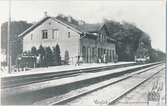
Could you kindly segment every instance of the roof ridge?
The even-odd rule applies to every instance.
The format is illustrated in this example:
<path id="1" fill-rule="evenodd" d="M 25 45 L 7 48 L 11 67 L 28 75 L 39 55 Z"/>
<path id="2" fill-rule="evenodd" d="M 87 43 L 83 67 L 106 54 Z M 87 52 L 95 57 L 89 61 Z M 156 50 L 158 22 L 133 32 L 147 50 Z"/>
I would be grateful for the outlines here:
<path id="1" fill-rule="evenodd" d="M 74 27 L 74 26 L 68 24 L 63 21 L 58 19 L 55 17 L 48 16 L 46 17 L 45 17 L 36 23 L 31 26 L 20 34 L 18 36 L 19 38 L 24 36 L 26 34 L 30 32 L 37 27 L 39 27 L 37 26 L 43 23 L 43 22 L 50 18 L 51 18 L 55 21 L 61 22 L 60 23 L 69 27 L 73 30 L 77 32 L 77 33 L 81 33 L 81 31 L 79 29 L 75 28 Z M 55 19 L 56 19 L 57 20 L 55 20 Z"/>
<path id="2" fill-rule="evenodd" d="M 34 30 L 33 29 L 37 27 L 35 26 L 41 25 L 39 24 L 50 18 L 48 15 L 47 17 L 45 17 L 36 23 L 31 26 L 20 34 L 19 33 L 18 37 L 21 37 L 30 32 L 30 30 Z"/>

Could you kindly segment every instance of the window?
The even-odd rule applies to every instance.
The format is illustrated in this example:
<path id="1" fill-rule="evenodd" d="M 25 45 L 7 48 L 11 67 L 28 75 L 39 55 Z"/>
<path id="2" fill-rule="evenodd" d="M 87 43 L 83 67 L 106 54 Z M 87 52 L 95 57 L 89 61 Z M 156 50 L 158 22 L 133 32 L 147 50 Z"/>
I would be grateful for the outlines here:
<path id="1" fill-rule="evenodd" d="M 88 52 L 89 48 L 87 46 L 86 48 L 86 62 L 88 62 L 88 55 L 89 57 Z"/>
<path id="2" fill-rule="evenodd" d="M 112 54 L 110 49 L 109 51 L 110 59 L 110 63 L 112 60 Z"/>
<path id="3" fill-rule="evenodd" d="M 51 22 L 47 23 L 50 25 L 51 25 Z"/>
<path id="4" fill-rule="evenodd" d="M 104 35 L 102 34 L 100 34 L 100 41 L 103 42 L 104 40 Z"/>
<path id="5" fill-rule="evenodd" d="M 33 34 L 31 34 L 31 41 L 33 38 Z"/>
<path id="6" fill-rule="evenodd" d="M 90 47 L 89 54 L 91 60 L 92 54 L 92 48 Z"/>
<path id="7" fill-rule="evenodd" d="M 47 39 L 48 37 L 48 31 L 46 30 L 42 30 L 42 39 Z"/>
<path id="8" fill-rule="evenodd" d="M 107 50 L 107 54 L 109 57 L 109 50 Z"/>
<path id="9" fill-rule="evenodd" d="M 101 33 L 100 38 L 101 43 L 102 41 L 103 37 L 102 39 L 103 35 Z"/>
<path id="10" fill-rule="evenodd" d="M 98 34 L 98 41 L 100 41 L 100 34 Z"/>
<path id="11" fill-rule="evenodd" d="M 86 49 L 83 45 L 82 52 L 83 58 L 87 57 L 86 56 Z"/>
<path id="12" fill-rule="evenodd" d="M 103 54 L 103 48 L 101 48 L 101 57 Z"/>
<path id="13" fill-rule="evenodd" d="M 68 38 L 70 38 L 71 34 L 70 36 L 70 32 L 68 32 Z"/>
<path id="14" fill-rule="evenodd" d="M 103 42 L 105 42 L 106 38 L 105 34 L 104 36 L 103 34 Z"/>
<path id="15" fill-rule="evenodd" d="M 98 48 L 98 57 L 100 57 L 100 48 Z"/>
<path id="16" fill-rule="evenodd" d="M 92 48 L 92 55 L 94 58 L 95 54 L 95 48 Z"/>
<path id="17" fill-rule="evenodd" d="M 112 61 L 112 53 L 110 49 L 110 61 Z"/>
<path id="18" fill-rule="evenodd" d="M 113 57 L 115 54 L 114 50 L 113 49 L 112 51 Z"/>
<path id="19" fill-rule="evenodd" d="M 58 29 L 53 29 L 52 38 L 53 39 L 58 39 Z"/>

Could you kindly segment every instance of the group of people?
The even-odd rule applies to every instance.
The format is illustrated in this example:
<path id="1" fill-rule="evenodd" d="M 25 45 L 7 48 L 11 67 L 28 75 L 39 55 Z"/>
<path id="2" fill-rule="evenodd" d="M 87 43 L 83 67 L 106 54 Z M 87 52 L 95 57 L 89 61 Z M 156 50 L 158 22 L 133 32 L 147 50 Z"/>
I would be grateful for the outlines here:
<path id="1" fill-rule="evenodd" d="M 98 63 L 108 63 L 108 58 L 106 54 L 102 55 L 99 59 L 98 57 Z"/>
<path id="2" fill-rule="evenodd" d="M 97 63 L 108 63 L 109 61 L 109 57 L 105 54 L 100 57 L 97 57 Z M 83 60 L 81 56 L 77 56 L 77 61 L 75 65 L 79 65 L 78 66 L 83 62 Z"/>

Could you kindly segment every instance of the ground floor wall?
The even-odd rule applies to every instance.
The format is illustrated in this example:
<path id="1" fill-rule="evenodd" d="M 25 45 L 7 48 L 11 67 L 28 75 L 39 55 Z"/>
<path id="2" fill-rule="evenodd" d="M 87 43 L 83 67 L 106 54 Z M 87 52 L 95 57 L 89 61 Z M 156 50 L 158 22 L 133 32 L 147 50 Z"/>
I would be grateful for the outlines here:
<path id="1" fill-rule="evenodd" d="M 97 42 L 94 40 L 87 39 L 83 39 L 81 42 L 80 46 L 81 50 L 79 51 L 81 51 L 81 55 L 83 62 L 88 63 L 96 63 L 100 62 L 98 63 L 105 62 L 113 62 L 117 61 L 118 56 L 117 56 L 116 52 L 116 48 L 114 43 L 104 42 Z"/>
<path id="2" fill-rule="evenodd" d="M 62 61 L 65 60 L 65 51 L 68 51 L 69 55 L 69 64 L 76 64 L 79 60 L 79 62 L 88 63 L 96 63 L 109 62 L 113 62 L 117 60 L 116 48 L 114 43 L 104 42 L 98 42 L 92 39 L 89 39 L 85 38 L 80 41 L 78 40 L 71 42 L 67 41 L 63 41 L 63 39 L 59 39 L 59 40 L 55 42 L 56 41 L 44 41 L 40 42 L 30 43 L 23 42 L 23 52 L 26 51 L 30 51 L 32 47 L 36 47 L 38 49 L 41 44 L 44 47 L 52 47 L 50 48 L 56 47 L 57 43 L 59 45 L 60 49 L 61 59 Z"/>
<path id="3" fill-rule="evenodd" d="M 56 41 L 48 41 L 50 42 L 45 41 L 37 43 L 38 42 L 34 43 L 27 43 L 29 44 L 25 43 L 23 45 L 23 52 L 28 51 L 30 52 L 32 47 L 36 47 L 37 50 L 40 46 L 41 45 L 44 47 L 50 47 L 53 51 L 53 47 L 56 47 L 57 43 L 59 45 L 60 49 L 61 60 L 64 61 L 65 57 L 65 51 L 68 51 L 69 57 L 69 64 L 76 64 L 77 60 L 78 62 L 79 47 L 79 41 L 72 42 L 68 42 L 59 40 L 60 41 L 54 42 Z"/>

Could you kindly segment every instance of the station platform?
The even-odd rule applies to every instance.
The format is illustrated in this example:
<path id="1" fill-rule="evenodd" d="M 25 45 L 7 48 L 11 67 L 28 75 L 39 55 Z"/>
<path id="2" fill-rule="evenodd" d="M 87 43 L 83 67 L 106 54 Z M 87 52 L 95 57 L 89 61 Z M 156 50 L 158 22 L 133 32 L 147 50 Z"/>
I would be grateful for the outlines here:
<path id="1" fill-rule="evenodd" d="M 74 65 L 65 65 L 57 66 L 53 66 L 38 68 L 33 68 L 29 70 L 25 71 L 15 72 L 9 73 L 11 74 L 7 73 L 7 69 L 6 71 L 1 73 L 1 78 L 6 77 L 22 76 L 23 75 L 30 75 L 49 73 L 59 72 L 74 70 L 80 70 L 88 68 L 94 68 L 108 66 L 124 65 L 129 64 L 129 65 L 134 64 L 136 63 L 134 62 L 118 62 L 116 63 L 106 63 L 108 64 L 103 63 L 97 64 L 99 63 L 86 64 L 82 64 L 78 66 Z"/>
<path id="2" fill-rule="evenodd" d="M 113 69 L 111 72 L 111 70 L 105 71 L 103 73 L 103 71 L 95 73 L 82 73 L 81 75 L 77 76 L 70 77 L 58 79 L 46 81 L 42 82 L 34 83 L 26 85 L 13 87 L 12 88 L 8 88 L 4 89 L 4 92 L 10 95 L 17 94 L 25 92 L 35 91 L 43 89 L 50 87 L 50 88 L 52 87 L 61 86 L 74 83 L 80 81 L 89 80 L 87 79 L 97 78 L 101 76 L 105 76 L 111 74 L 118 73 L 128 70 L 137 69 L 135 68 L 140 68 L 142 67 L 151 65 L 151 63 L 149 64 L 141 65 L 137 65 L 133 66 L 125 67 L 117 69 Z"/>

